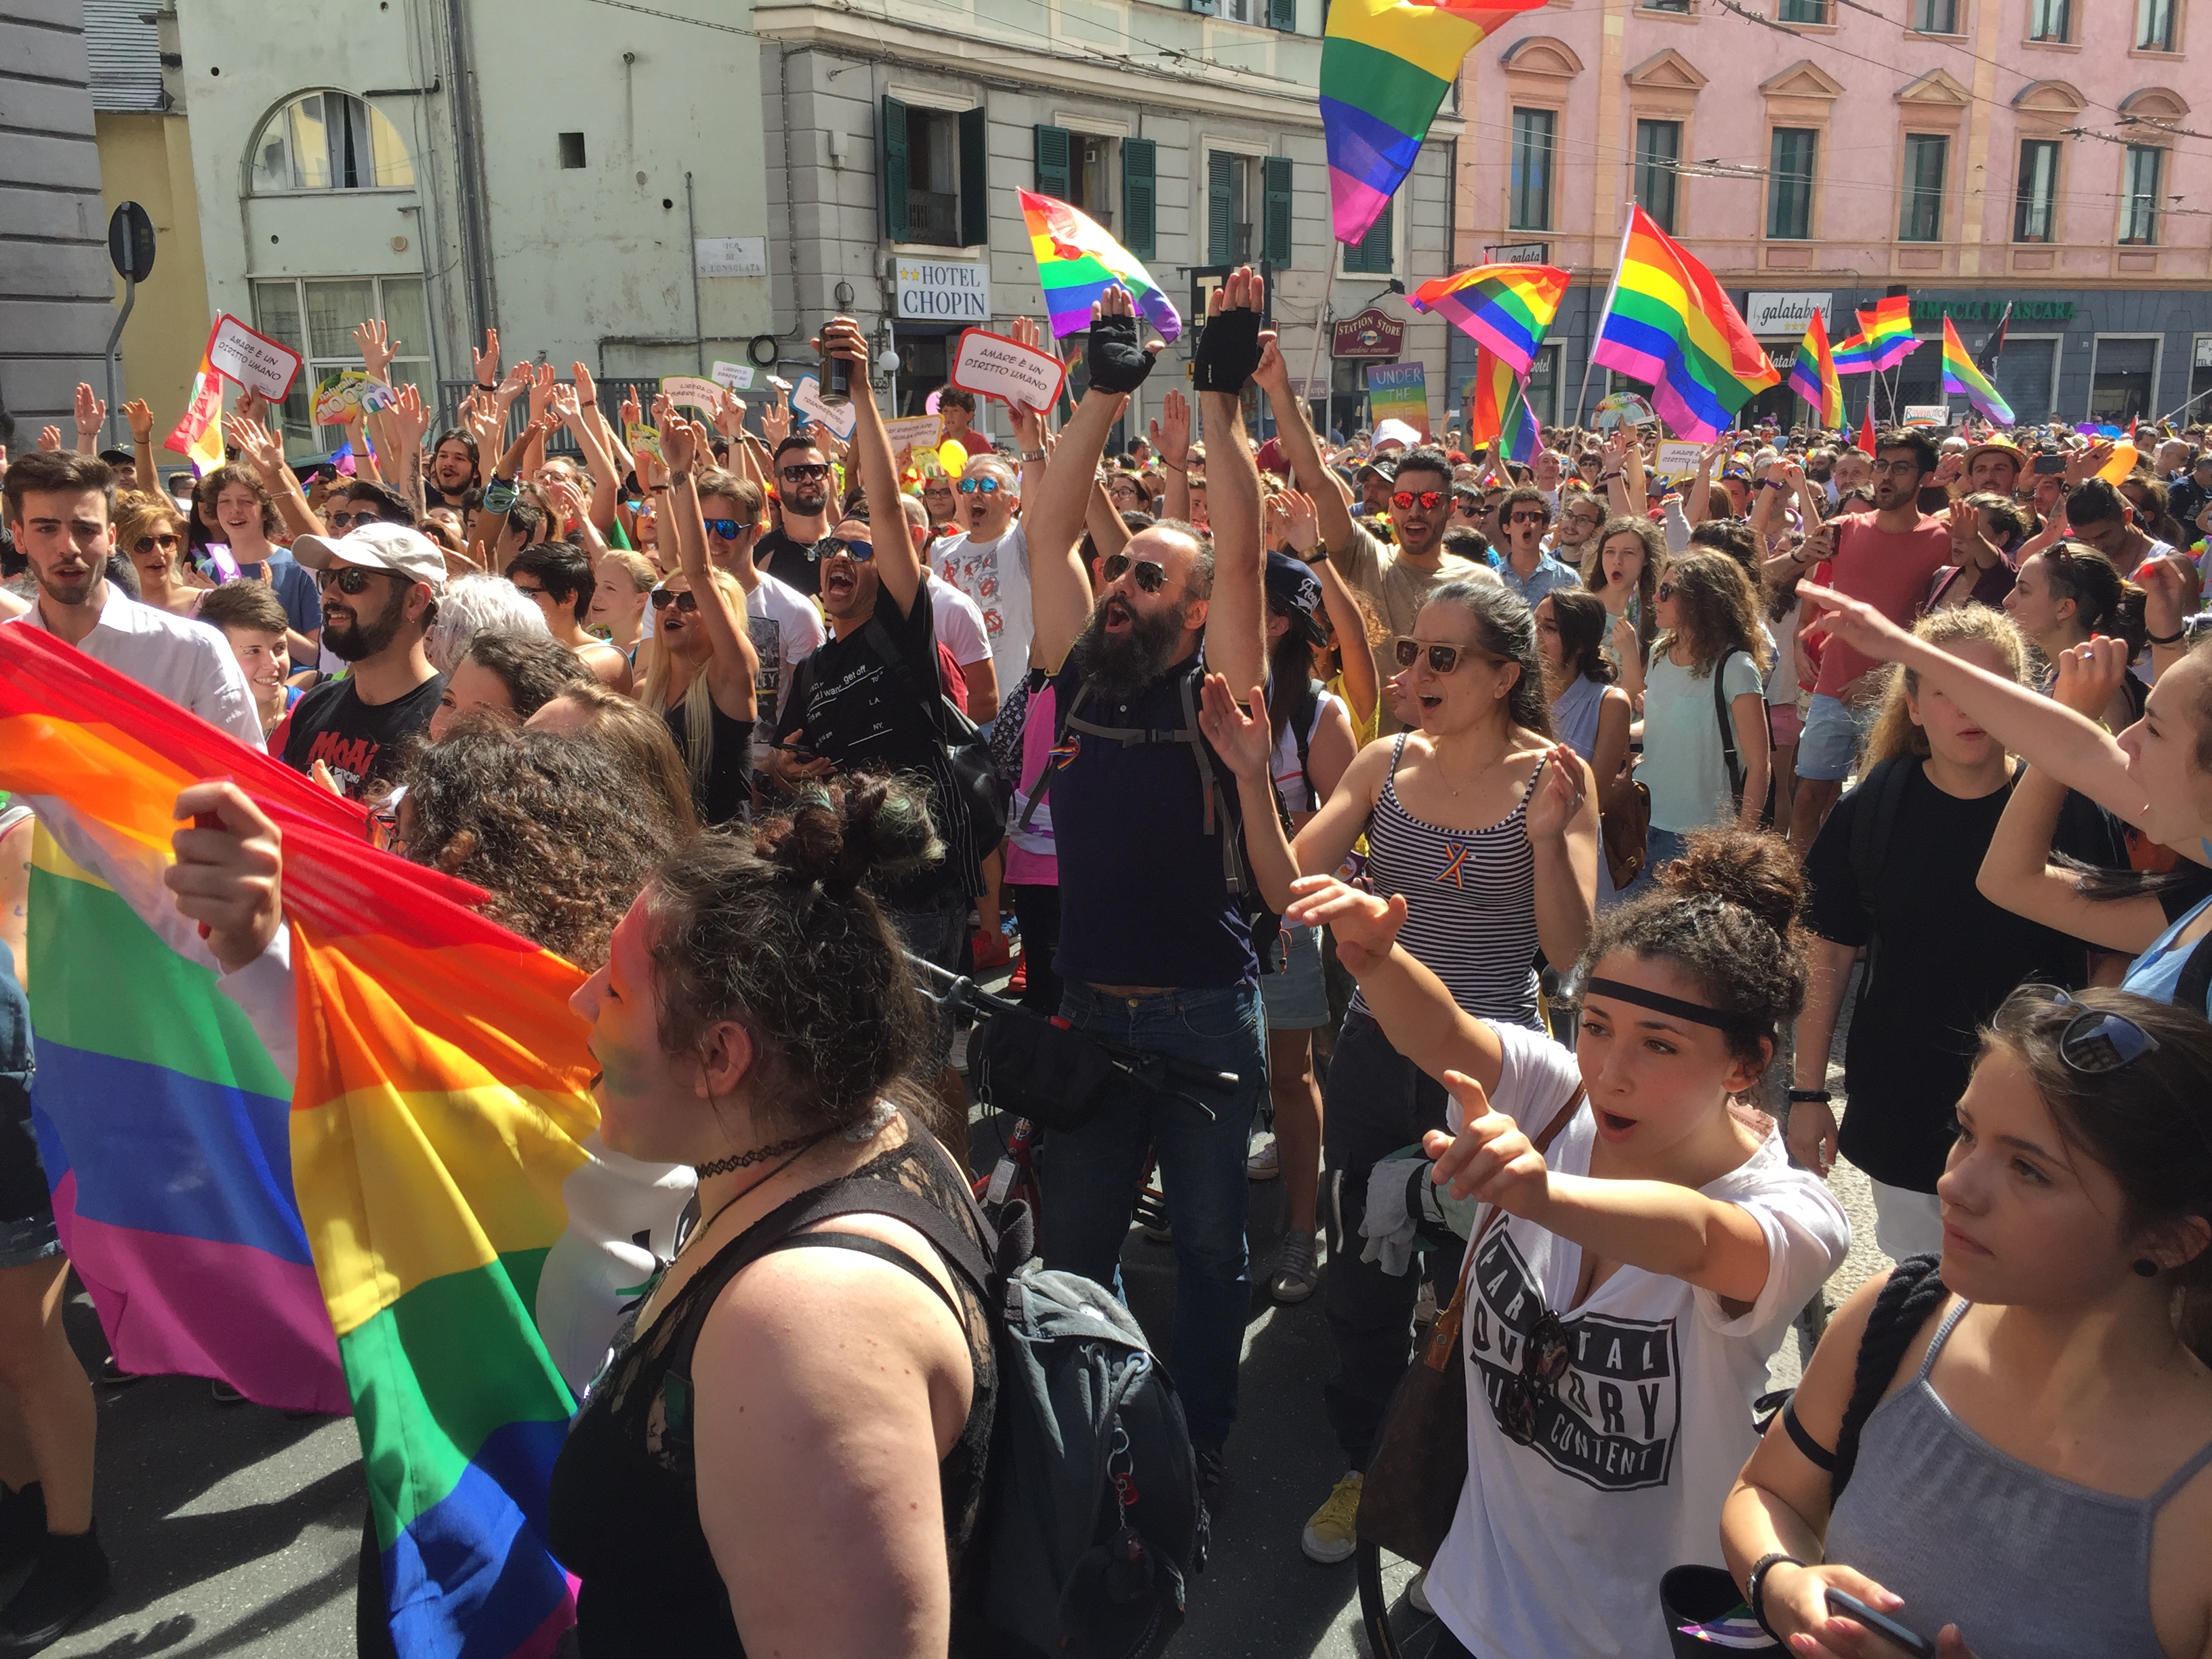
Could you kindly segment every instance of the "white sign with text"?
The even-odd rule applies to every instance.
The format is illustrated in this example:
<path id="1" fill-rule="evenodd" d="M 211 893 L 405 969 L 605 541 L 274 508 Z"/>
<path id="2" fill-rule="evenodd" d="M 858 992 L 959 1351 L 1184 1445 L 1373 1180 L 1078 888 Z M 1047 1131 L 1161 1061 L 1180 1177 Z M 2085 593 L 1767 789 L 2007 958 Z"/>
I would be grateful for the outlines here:
<path id="1" fill-rule="evenodd" d="M 853 403 L 832 405 L 823 401 L 817 376 L 808 375 L 801 378 L 792 391 L 791 400 L 793 408 L 824 427 L 842 440 L 850 436 L 857 425 L 857 413 Z"/>
<path id="2" fill-rule="evenodd" d="M 902 319 L 950 322 L 988 322 L 991 319 L 989 266 L 987 263 L 902 257 L 896 261 L 896 316 Z"/>
<path id="3" fill-rule="evenodd" d="M 274 404 L 286 398 L 301 367 L 301 357 L 289 347 L 260 334 L 229 313 L 218 314 L 206 348 L 209 362 L 216 371 Z"/>
<path id="4" fill-rule="evenodd" d="M 696 273 L 701 277 L 758 277 L 767 276 L 766 238 L 763 237 L 695 238 Z"/>
<path id="5" fill-rule="evenodd" d="M 920 448 L 935 448 L 939 442 L 942 428 L 941 416 L 933 414 L 891 420 L 886 422 L 886 430 L 894 452 Z"/>
<path id="6" fill-rule="evenodd" d="M 1756 292 L 1748 293 L 1744 318 L 1752 334 L 1802 337 L 1813 313 L 1818 311 L 1832 343 L 1836 338 L 1832 292 Z"/>
<path id="7" fill-rule="evenodd" d="M 1703 451 L 1700 446 L 1692 442 L 1668 440 L 1658 443 L 1652 470 L 1660 476 L 1673 478 L 1692 477 L 1697 474 L 1702 461 Z"/>
<path id="8" fill-rule="evenodd" d="M 718 405 L 721 388 L 716 381 L 696 376 L 671 375 L 661 378 L 660 390 L 673 404 L 696 407 L 711 414 Z"/>
<path id="9" fill-rule="evenodd" d="M 712 365 L 711 379 L 721 386 L 738 391 L 752 389 L 756 372 L 752 365 L 718 361 Z"/>
<path id="10" fill-rule="evenodd" d="M 962 334 L 949 377 L 953 384 L 979 395 L 996 398 L 1015 408 L 1041 410 L 1049 408 L 1058 394 L 1066 369 L 1055 356 L 1030 348 L 1011 338 L 972 327 Z"/>

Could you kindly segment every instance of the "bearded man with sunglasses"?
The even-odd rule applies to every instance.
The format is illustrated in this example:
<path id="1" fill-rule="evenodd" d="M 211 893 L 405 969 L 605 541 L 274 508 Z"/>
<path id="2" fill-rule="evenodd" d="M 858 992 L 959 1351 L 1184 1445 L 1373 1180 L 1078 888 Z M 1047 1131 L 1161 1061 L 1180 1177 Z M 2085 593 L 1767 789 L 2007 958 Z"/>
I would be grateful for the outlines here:
<path id="1" fill-rule="evenodd" d="M 793 433 L 777 444 L 772 464 L 772 485 L 780 513 L 780 524 L 756 540 L 751 555 L 757 566 L 806 598 L 819 594 L 821 573 L 815 548 L 829 532 L 835 483 L 827 459 L 813 436 Z"/>
<path id="2" fill-rule="evenodd" d="M 345 677 L 321 684 L 303 696 L 270 738 L 269 749 L 296 770 L 311 774 L 321 761 L 342 791 L 356 800 L 369 798 L 388 782 L 400 740 L 427 729 L 442 696 L 446 678 L 430 665 L 423 644 L 445 579 L 445 558 L 436 544 L 407 526 L 371 521 L 339 538 L 301 535 L 292 544 L 294 558 L 317 574 L 322 589 L 325 648 L 351 665 Z"/>

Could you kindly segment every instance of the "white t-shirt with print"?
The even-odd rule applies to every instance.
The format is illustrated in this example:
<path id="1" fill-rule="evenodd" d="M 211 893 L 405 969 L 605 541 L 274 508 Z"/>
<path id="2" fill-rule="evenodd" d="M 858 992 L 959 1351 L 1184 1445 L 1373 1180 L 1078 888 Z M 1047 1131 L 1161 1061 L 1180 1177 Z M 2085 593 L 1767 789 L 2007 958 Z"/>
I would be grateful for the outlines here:
<path id="1" fill-rule="evenodd" d="M 746 597 L 747 630 L 759 661 L 757 677 L 757 716 L 754 746 L 757 755 L 773 745 L 776 720 L 790 690 L 798 665 L 825 641 L 828 635 L 820 614 L 810 599 L 772 575 L 760 572 L 756 586 Z"/>
<path id="2" fill-rule="evenodd" d="M 964 668 L 994 656 L 983 611 L 968 594 L 933 572 L 928 581 L 937 639 L 951 648 L 956 662 Z"/>
<path id="3" fill-rule="evenodd" d="M 944 538 L 931 550 L 930 557 L 935 571 L 973 599 L 981 612 L 1002 696 L 1027 670 L 1033 631 L 1030 555 L 1024 526 L 1018 521 L 996 541 L 979 542 L 963 533 Z"/>
<path id="4" fill-rule="evenodd" d="M 1771 1249 L 1769 1278 L 1752 1309 L 1732 1318 L 1713 1293 L 1641 1268 L 1620 1267 L 1571 1312 L 1565 1311 L 1582 1273 L 1582 1248 L 1526 1221 L 1512 1219 L 1484 1233 L 1468 1282 L 1462 1341 L 1468 1382 L 1469 1475 L 1452 1526 L 1427 1578 L 1426 1593 L 1439 1616 L 1468 1648 L 1488 1659 L 1553 1659 L 1561 1655 L 1666 1659 L 1670 1649 L 1656 1603 L 1660 1576 L 1679 1564 L 1723 1565 L 1717 1536 L 1722 1504 L 1755 1443 L 1751 1402 L 1766 1388 L 1767 1364 L 1798 1310 L 1846 1255 L 1850 1231 L 1841 1208 L 1818 1177 L 1790 1166 L 1778 1131 L 1741 1166 L 1701 1189 L 1707 1197 L 1741 1206 L 1758 1220 Z M 1534 1133 L 1548 1123 L 1582 1080 L 1575 1055 L 1538 1032 L 1492 1025 L 1505 1049 L 1504 1072 L 1492 1103 Z M 1502 1378 L 1520 1374 L 1521 1338 L 1548 1309 L 1561 1314 L 1572 1367 L 1553 1395 L 1541 1396 L 1534 1443 L 1517 1446 L 1498 1428 L 1490 1402 Z M 1586 1103 L 1547 1149 L 1547 1164 L 1559 1174 L 1587 1175 L 1595 1133 Z"/>

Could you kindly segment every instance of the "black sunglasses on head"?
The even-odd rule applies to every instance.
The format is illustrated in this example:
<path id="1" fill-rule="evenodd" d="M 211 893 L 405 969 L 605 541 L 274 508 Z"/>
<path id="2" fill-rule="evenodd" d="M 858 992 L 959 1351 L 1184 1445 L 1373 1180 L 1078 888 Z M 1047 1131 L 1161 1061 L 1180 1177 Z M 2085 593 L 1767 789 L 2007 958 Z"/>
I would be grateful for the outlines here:
<path id="1" fill-rule="evenodd" d="M 1101 574 L 1109 584 L 1120 580 L 1122 575 L 1133 570 L 1136 586 L 1147 594 L 1160 592 L 1167 581 L 1167 574 L 1163 564 L 1150 561 L 1133 561 L 1128 554 L 1118 552 L 1109 556 L 1101 562 Z"/>

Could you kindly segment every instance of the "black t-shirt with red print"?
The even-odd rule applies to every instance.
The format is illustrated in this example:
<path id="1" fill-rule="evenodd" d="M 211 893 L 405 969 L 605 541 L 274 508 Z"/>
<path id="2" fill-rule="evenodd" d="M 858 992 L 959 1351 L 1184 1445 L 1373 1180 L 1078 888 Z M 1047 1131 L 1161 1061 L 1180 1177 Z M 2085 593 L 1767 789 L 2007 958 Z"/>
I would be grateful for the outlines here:
<path id="1" fill-rule="evenodd" d="M 311 774 L 315 760 L 324 760 L 348 796 L 361 800 L 381 793 L 380 786 L 390 781 L 399 741 L 426 728 L 442 696 L 447 677 L 437 674 L 391 702 L 373 706 L 361 700 L 351 677 L 327 682 L 303 694 L 271 739 L 271 750 L 295 769 Z"/>

